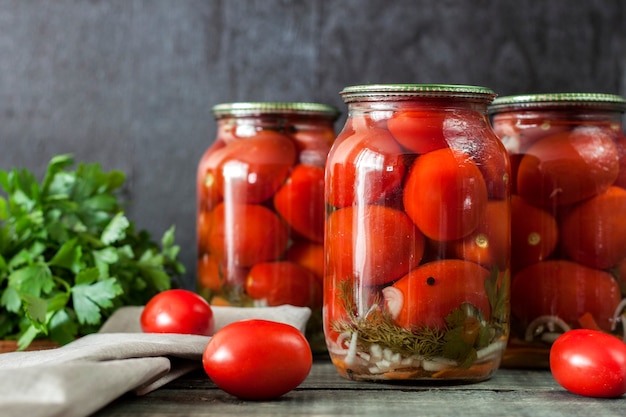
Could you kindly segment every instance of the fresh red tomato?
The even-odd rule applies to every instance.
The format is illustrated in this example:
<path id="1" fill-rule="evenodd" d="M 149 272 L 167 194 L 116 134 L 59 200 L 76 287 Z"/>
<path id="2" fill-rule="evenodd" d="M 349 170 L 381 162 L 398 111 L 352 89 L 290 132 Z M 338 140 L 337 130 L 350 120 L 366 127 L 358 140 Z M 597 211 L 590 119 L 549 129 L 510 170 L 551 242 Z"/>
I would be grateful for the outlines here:
<path id="1" fill-rule="evenodd" d="M 575 394 L 591 397 L 610 398 L 618 397 L 626 393 L 626 344 L 614 336 L 600 331 L 583 329 L 575 329 L 567 332 L 557 338 L 550 350 L 550 369 L 555 379 L 562 387 Z"/>
<path id="2" fill-rule="evenodd" d="M 208 241 L 210 252 L 223 259 L 230 265 L 241 267 L 251 266 L 257 263 L 274 260 L 280 257 L 287 247 L 288 239 L 288 231 L 286 227 L 277 215 L 267 207 L 259 205 L 233 204 L 227 208 L 225 203 L 220 203 L 211 214 L 210 227 L 207 228 L 208 238 L 203 238 Z"/>
<path id="3" fill-rule="evenodd" d="M 602 269 L 608 269 L 618 264 L 622 259 L 626 258 L 626 215 L 626 190 L 619 187 L 611 187 L 605 192 L 582 202 L 564 215 L 561 225 L 562 244 L 565 252 L 571 259 L 593 268 Z"/>
<path id="4" fill-rule="evenodd" d="M 464 303 L 470 303 L 481 311 L 487 321 L 490 317 L 490 306 L 485 287 L 485 281 L 489 276 L 489 271 L 476 263 L 454 259 L 448 259 L 426 263 L 413 270 L 392 285 L 382 290 L 384 295 L 386 308 L 391 314 L 397 325 L 409 329 L 423 326 L 442 329 L 446 326 L 445 317 Z"/>
<path id="5" fill-rule="evenodd" d="M 142 311 L 140 318 L 140 324 L 144 333 L 171 333 L 205 335 L 211 335 L 214 330 L 214 321 L 213 312 L 207 301 L 199 295 L 191 291 L 180 289 L 174 289 L 161 292 L 150 299 Z"/>
<path id="6" fill-rule="evenodd" d="M 510 239 L 510 214 L 509 203 L 506 201 L 490 201 L 487 205 L 485 214 L 475 231 L 463 239 L 451 241 L 449 247 L 453 256 L 470 261 L 475 262 L 488 268 L 497 267 L 504 271 L 508 264 L 509 254 L 507 250 Z"/>
<path id="7" fill-rule="evenodd" d="M 417 153 L 422 154 L 438 149 L 448 147 L 448 143 L 444 134 L 444 123 L 448 113 L 441 111 L 437 112 L 433 111 L 419 110 L 402 110 L 395 113 L 387 122 L 388 129 L 400 144 L 406 148 Z"/>
<path id="8" fill-rule="evenodd" d="M 549 260 L 533 264 L 525 268 L 514 276 L 511 291 L 511 312 L 515 317 L 523 322 L 528 323 L 541 316 L 557 316 L 570 325 L 577 323 L 579 318 L 586 314 L 590 315 L 601 330 L 609 331 L 614 312 L 621 301 L 621 295 L 619 286 L 613 277 L 607 272 L 587 267 L 577 263 L 565 260 Z"/>
<path id="9" fill-rule="evenodd" d="M 478 226 L 487 206 L 487 188 L 483 177 L 479 169 L 467 154 L 461 151 L 444 148 L 427 153 L 417 158 L 410 171 L 404 187 L 404 206 L 407 213 L 420 230 L 428 237 L 435 240 L 444 241 L 462 238 L 473 232 Z"/>
<path id="10" fill-rule="evenodd" d="M 211 151 L 206 162 L 205 174 L 199 173 L 200 178 L 204 178 L 205 187 L 211 185 L 215 187 L 224 199 L 234 202 L 251 204 L 263 202 L 271 197 L 285 180 L 296 161 L 296 146 L 290 138 L 275 131 L 263 130 L 250 137 L 233 139 L 222 147 Z"/>
<path id="11" fill-rule="evenodd" d="M 327 222 L 327 274 L 336 277 L 341 281 L 355 278 L 360 280 L 361 285 L 371 286 L 385 284 L 399 278 L 418 265 L 423 255 L 425 242 L 424 237 L 404 212 L 383 206 L 369 205 L 355 205 L 333 211 L 329 216 Z"/>
<path id="12" fill-rule="evenodd" d="M 619 169 L 618 150 L 611 135 L 607 134 L 605 130 L 590 126 L 586 126 L 547 137 L 537 142 L 530 147 L 520 162 L 517 173 L 517 193 L 532 204 L 546 206 L 569 204 L 574 203 L 606 191 L 617 178 Z"/>
<path id="13" fill-rule="evenodd" d="M 288 304 L 296 306 L 319 307 L 322 303 L 322 285 L 312 272 L 304 267 L 289 261 L 278 261 L 276 262 L 266 262 L 257 264 L 252 267 L 246 280 L 246 293 L 255 300 L 262 300 L 270 306 Z"/>
<path id="14" fill-rule="evenodd" d="M 294 169 L 287 180 L 276 193 L 273 200 L 275 209 L 296 232 L 306 238 L 322 244 L 324 237 L 324 219 L 325 215 L 324 194 L 324 169 L 318 166 L 299 164 Z"/>
<path id="15" fill-rule="evenodd" d="M 327 166 L 327 178 L 331 178 L 326 185 L 326 199 L 329 204 L 336 207 L 345 207 L 354 204 L 368 204 L 376 201 L 394 192 L 401 184 L 405 171 L 404 160 L 401 147 L 387 130 L 373 127 L 366 130 L 358 130 L 339 136 L 328 157 L 330 162 Z"/>
<path id="16" fill-rule="evenodd" d="M 536 207 L 527 203 L 519 196 L 513 195 L 511 199 L 511 261 L 513 270 L 517 271 L 526 266 L 547 259 L 554 250 L 558 242 L 559 232 L 556 219 L 547 211 L 542 208 Z"/>
<path id="17" fill-rule="evenodd" d="M 248 400 L 269 400 L 277 398 L 296 388 L 307 378 L 312 365 L 312 351 L 306 339 L 295 327 L 287 324 L 264 320 L 253 319 L 235 322 L 225 326 L 212 337 L 205 349 L 202 360 L 204 369 L 208 376 L 219 388 L 236 397 Z"/>

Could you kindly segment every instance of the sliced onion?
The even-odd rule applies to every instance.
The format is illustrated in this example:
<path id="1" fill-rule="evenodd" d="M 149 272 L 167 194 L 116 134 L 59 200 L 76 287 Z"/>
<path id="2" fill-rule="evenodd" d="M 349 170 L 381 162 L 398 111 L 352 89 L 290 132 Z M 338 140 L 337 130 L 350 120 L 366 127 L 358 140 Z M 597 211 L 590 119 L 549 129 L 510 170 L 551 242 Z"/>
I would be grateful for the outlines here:
<path id="1" fill-rule="evenodd" d="M 390 286 L 383 289 L 382 291 L 385 302 L 386 308 L 392 319 L 396 319 L 399 315 L 402 309 L 404 302 L 404 296 L 402 292 L 394 287 Z"/>

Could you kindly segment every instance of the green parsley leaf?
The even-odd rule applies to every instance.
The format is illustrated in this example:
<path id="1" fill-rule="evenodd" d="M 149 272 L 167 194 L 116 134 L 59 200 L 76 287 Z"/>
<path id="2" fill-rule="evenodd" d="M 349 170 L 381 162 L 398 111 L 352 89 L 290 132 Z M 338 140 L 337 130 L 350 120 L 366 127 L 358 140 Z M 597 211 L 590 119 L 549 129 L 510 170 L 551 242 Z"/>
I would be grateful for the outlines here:
<path id="1" fill-rule="evenodd" d="M 23 297 L 25 301 L 26 311 L 27 316 L 35 323 L 46 323 L 46 318 L 48 303 L 45 299 L 27 294 L 24 294 Z"/>
<path id="2" fill-rule="evenodd" d="M 82 266 L 81 257 L 82 259 L 82 251 L 80 246 L 78 246 L 78 240 L 75 238 L 65 242 L 49 262 L 50 265 L 65 268 L 77 274 L 81 270 Z"/>
<path id="3" fill-rule="evenodd" d="M 109 245 L 115 242 L 122 240 L 125 236 L 125 232 L 128 227 L 130 223 L 126 217 L 121 213 L 117 213 L 105 227 L 101 236 L 101 240 L 105 245 Z"/>
<path id="4" fill-rule="evenodd" d="M 80 323 L 97 324 L 101 321 L 101 310 L 113 307 L 113 299 L 122 292 L 115 279 L 111 278 L 93 283 L 90 283 L 92 272 L 87 272 L 82 283 L 75 285 L 72 289 L 72 298 L 75 311 Z"/>
<path id="5" fill-rule="evenodd" d="M 74 319 L 65 309 L 61 309 L 52 316 L 49 322 L 49 334 L 51 338 L 61 344 L 65 344 L 74 340 L 76 335 L 78 332 L 78 326 Z"/>
<path id="6" fill-rule="evenodd" d="M 14 313 L 19 312 L 22 305 L 22 300 L 19 294 L 15 289 L 11 287 L 7 287 L 3 292 L 0 301 L 0 305 L 6 308 L 7 311 Z"/>
<path id="7" fill-rule="evenodd" d="M 51 277 L 51 273 L 46 264 L 42 263 L 37 264 L 29 265 L 13 271 L 9 276 L 9 286 L 19 290 L 21 295 L 31 295 L 37 297 L 44 293 L 49 293 L 55 284 Z"/>
<path id="8" fill-rule="evenodd" d="M 95 331 L 119 305 L 143 305 L 156 293 L 170 288 L 174 279 L 184 273 L 184 267 L 177 259 L 179 248 L 174 242 L 174 226 L 170 227 L 159 242 L 154 241 L 146 231 L 136 231 L 134 223 L 125 214 L 118 193 L 125 180 L 125 174 L 119 171 L 104 172 L 98 164 L 79 164 L 72 170 L 74 163 L 73 155 L 59 155 L 52 158 L 40 183 L 30 171 L 24 169 L 0 170 L 0 337 L 17 339 L 20 349 L 26 348 L 36 337 L 46 336 L 63 345 L 77 337 Z"/>
<path id="9" fill-rule="evenodd" d="M 27 348 L 32 341 L 42 332 L 33 325 L 31 325 L 25 331 L 20 334 L 18 341 L 18 350 L 23 350 Z"/>

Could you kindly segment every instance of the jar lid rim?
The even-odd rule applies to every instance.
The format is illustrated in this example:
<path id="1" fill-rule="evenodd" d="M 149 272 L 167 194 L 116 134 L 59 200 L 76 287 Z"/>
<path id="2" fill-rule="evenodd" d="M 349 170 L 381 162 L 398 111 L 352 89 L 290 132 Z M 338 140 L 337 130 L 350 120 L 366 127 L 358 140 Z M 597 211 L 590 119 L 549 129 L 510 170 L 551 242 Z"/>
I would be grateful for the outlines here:
<path id="1" fill-rule="evenodd" d="M 283 113 L 290 114 L 297 114 L 318 115 L 336 118 L 340 112 L 336 107 L 326 104 L 310 102 L 277 102 L 271 101 L 269 102 L 237 102 L 221 103 L 212 107 L 212 113 L 217 117 L 229 115 L 238 116 L 251 116 L 261 114 L 279 114 Z"/>
<path id="2" fill-rule="evenodd" d="M 366 100 L 368 99 L 372 100 L 401 98 L 420 97 L 442 98 L 447 97 L 469 98 L 485 100 L 491 102 L 496 96 L 495 92 L 490 88 L 481 86 L 454 84 L 365 84 L 344 87 L 344 89 L 339 93 L 343 98 L 345 102 Z"/>
<path id="3" fill-rule="evenodd" d="M 622 111 L 626 110 L 626 100 L 619 95 L 603 93 L 573 92 L 568 92 L 564 93 L 551 93 L 531 94 L 504 96 L 496 98 L 491 104 L 489 109 L 490 113 L 518 109 L 548 107 L 566 107 L 587 106 L 602 107 L 618 111 Z"/>

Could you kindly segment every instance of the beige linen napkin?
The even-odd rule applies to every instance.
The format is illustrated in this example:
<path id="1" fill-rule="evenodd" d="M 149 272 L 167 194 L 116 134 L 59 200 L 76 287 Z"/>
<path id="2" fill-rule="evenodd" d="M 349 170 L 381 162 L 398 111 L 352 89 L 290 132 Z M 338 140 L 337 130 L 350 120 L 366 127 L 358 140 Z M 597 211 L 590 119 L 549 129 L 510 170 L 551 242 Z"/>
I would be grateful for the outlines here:
<path id="1" fill-rule="evenodd" d="M 210 337 L 193 335 L 141 333 L 139 322 L 142 307 L 123 307 L 116 311 L 97 334 L 88 335 L 57 349 L 0 354 L 0 416 L 18 416 L 41 417 L 53 416 L 74 417 L 88 416 L 124 393 L 133 391 L 139 395 L 145 394 L 190 371 L 201 367 L 201 356 Z M 303 331 L 311 313 L 310 309 L 290 306 L 258 308 L 213 307 L 216 330 L 231 322 L 251 318 L 259 318 L 287 323 Z"/>

